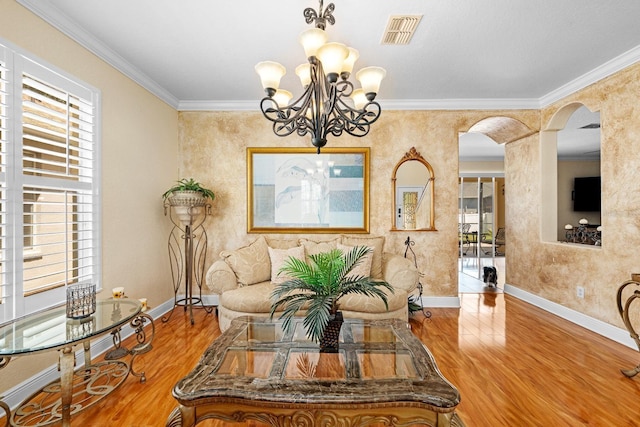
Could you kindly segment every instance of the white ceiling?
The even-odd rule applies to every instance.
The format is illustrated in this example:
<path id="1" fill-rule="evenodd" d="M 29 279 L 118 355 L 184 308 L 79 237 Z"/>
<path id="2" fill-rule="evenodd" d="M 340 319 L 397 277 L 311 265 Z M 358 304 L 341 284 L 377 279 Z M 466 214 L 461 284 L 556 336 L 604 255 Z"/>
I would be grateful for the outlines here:
<path id="1" fill-rule="evenodd" d="M 336 25 L 326 27 L 330 40 L 345 43 L 361 51 L 355 70 L 373 64 L 388 70 L 377 100 L 385 109 L 540 108 L 640 59 L 640 1 L 636 0 L 483 0 L 334 0 Z M 261 60 L 276 60 L 289 70 L 280 87 L 299 93 L 299 83 L 293 69 L 306 59 L 297 39 L 300 33 L 311 26 L 304 22 L 302 11 L 305 7 L 319 8 L 315 0 L 242 0 L 220 2 L 208 0 L 16 0 L 116 67 L 169 104 L 181 110 L 256 110 L 263 93 L 254 65 Z M 397 46 L 380 44 L 389 16 L 405 14 L 424 15 L 410 44 Z"/>

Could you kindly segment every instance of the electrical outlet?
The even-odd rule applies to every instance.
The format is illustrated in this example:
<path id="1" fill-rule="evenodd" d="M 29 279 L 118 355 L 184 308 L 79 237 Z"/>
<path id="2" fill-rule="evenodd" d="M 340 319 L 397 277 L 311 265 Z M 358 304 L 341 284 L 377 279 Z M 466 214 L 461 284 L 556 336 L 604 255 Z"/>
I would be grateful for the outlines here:
<path id="1" fill-rule="evenodd" d="M 577 286 L 577 297 L 583 299 L 585 296 L 585 288 L 581 286 Z"/>

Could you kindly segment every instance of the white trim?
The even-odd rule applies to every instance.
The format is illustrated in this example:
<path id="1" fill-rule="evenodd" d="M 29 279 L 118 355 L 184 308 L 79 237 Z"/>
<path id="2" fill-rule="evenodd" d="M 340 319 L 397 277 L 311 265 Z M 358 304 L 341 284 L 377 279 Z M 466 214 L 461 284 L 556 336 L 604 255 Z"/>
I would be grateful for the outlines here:
<path id="1" fill-rule="evenodd" d="M 257 96 L 255 100 L 245 101 L 217 101 L 197 100 L 191 101 L 187 100 L 179 101 L 178 108 L 177 106 L 178 111 L 259 111 L 259 100 Z"/>
<path id="2" fill-rule="evenodd" d="M 591 317 L 579 312 L 525 291 L 511 285 L 505 284 L 504 288 L 504 292 L 551 313 L 602 336 L 632 348 L 636 349 L 635 343 L 631 337 L 629 332 L 621 328 L 616 327 L 610 324 Z"/>
<path id="3" fill-rule="evenodd" d="M 385 110 L 491 110 L 495 109 L 499 110 L 526 109 L 538 109 L 540 105 L 538 99 L 532 98 L 513 99 L 503 98 L 495 98 L 461 99 L 418 99 L 412 100 L 376 99 Z"/>
<path id="4" fill-rule="evenodd" d="M 476 110 L 509 109 L 538 109 L 540 106 L 539 100 L 535 99 L 445 99 L 423 100 L 412 100 L 376 99 L 385 110 L 391 111 L 396 110 Z M 209 101 L 205 100 L 187 101 L 180 101 L 178 107 L 178 111 L 259 111 L 259 98 L 254 100 L 246 101 Z"/>
<path id="5" fill-rule="evenodd" d="M 16 408 L 28 397 L 48 384 L 59 379 L 58 365 L 56 363 L 31 377 L 19 384 L 5 391 L 3 396 L 0 396 L 0 400 L 4 401 L 13 411 Z M 93 359 L 112 348 L 113 344 L 111 334 L 106 334 L 91 343 L 91 355 Z M 155 327 L 158 328 L 158 324 L 159 320 L 166 312 L 170 311 L 173 305 L 173 300 L 169 300 L 159 306 L 149 310 L 147 314 L 153 318 Z M 133 329 L 128 324 L 122 327 L 121 334 L 122 341 L 134 333 Z M 83 364 L 84 356 L 84 351 L 80 345 L 80 349 L 76 351 L 76 360 Z"/>
<path id="6" fill-rule="evenodd" d="M 218 295 L 206 294 L 207 295 L 202 295 L 202 300 L 204 305 L 207 306 L 217 306 L 219 303 L 219 299 Z M 177 299 L 180 300 L 186 299 L 184 294 L 177 294 Z M 201 307 L 201 305 L 199 304 L 194 304 L 194 307 Z M 195 298 L 199 297 L 196 295 L 194 295 L 194 299 Z"/>
<path id="7" fill-rule="evenodd" d="M 422 303 L 425 308 L 461 308 L 460 297 L 427 297 L 423 296 L 421 299 Z"/>
<path id="8" fill-rule="evenodd" d="M 152 79 L 62 13 L 51 3 L 38 0 L 15 0 L 20 4 L 62 32 L 146 89 L 172 107 L 182 111 L 257 111 L 259 106 L 259 93 L 256 94 L 256 99 L 251 101 L 232 100 L 228 101 L 198 101 L 180 100 Z M 538 109 L 543 108 L 589 85 L 629 66 L 640 60 L 640 45 L 611 60 L 539 98 L 488 99 L 440 99 L 392 100 L 379 100 L 385 110 L 448 110 L 523 109 Z"/>
<path id="9" fill-rule="evenodd" d="M 541 108 L 545 107 L 570 95 L 585 87 L 626 68 L 632 65 L 640 60 L 640 45 L 639 45 L 603 64 L 575 79 L 547 94 L 541 97 L 539 101 Z"/>

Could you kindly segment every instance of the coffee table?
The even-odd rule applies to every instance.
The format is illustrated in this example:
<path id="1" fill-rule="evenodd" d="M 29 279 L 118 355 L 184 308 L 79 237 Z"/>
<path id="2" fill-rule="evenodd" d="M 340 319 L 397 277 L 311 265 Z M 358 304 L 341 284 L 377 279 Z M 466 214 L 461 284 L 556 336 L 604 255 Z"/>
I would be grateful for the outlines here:
<path id="1" fill-rule="evenodd" d="M 297 319 L 294 330 L 288 334 L 283 331 L 281 322 L 264 318 L 241 317 L 232 321 L 231 327 L 212 343 L 195 368 L 174 386 L 173 395 L 180 405 L 169 415 L 167 427 L 192 426 L 205 419 L 214 418 L 231 422 L 256 421 L 274 426 L 321 425 L 342 425 L 352 427 L 379 424 L 387 426 L 421 424 L 438 427 L 463 425 L 454 412 L 461 399 L 459 393 L 440 373 L 430 352 L 408 328 L 406 323 L 399 320 L 365 320 L 345 319 L 340 336 L 339 352 L 335 353 L 320 353 L 318 345 L 306 339 L 301 318 Z"/>

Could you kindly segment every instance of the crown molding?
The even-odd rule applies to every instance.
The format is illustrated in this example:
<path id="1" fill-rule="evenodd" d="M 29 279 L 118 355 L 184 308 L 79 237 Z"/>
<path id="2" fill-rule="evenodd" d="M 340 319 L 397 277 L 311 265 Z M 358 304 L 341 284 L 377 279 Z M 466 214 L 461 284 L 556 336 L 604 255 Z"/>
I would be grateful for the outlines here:
<path id="1" fill-rule="evenodd" d="M 205 100 L 185 101 L 180 101 L 177 107 L 178 111 L 259 111 L 259 99 L 246 101 L 209 101 Z"/>
<path id="2" fill-rule="evenodd" d="M 20 4 L 65 34 L 178 111 L 258 111 L 259 100 L 247 101 L 234 100 L 228 101 L 180 100 L 140 70 L 74 22 L 49 3 L 38 0 L 15 0 Z M 537 109 L 543 108 L 576 92 L 637 62 L 640 58 L 640 45 L 611 60 L 539 98 L 467 99 L 379 100 L 386 110 L 492 110 Z"/>
<path id="3" fill-rule="evenodd" d="M 461 99 L 440 99 L 408 100 L 388 100 L 382 99 L 377 101 L 387 110 L 500 110 L 505 109 L 509 110 L 514 109 L 539 109 L 539 101 L 536 99 L 510 99 L 506 98 L 486 99 Z"/>
<path id="4" fill-rule="evenodd" d="M 601 65 L 540 98 L 540 108 L 546 107 L 590 85 L 630 66 L 634 64 L 640 60 L 640 44 L 626 52 Z"/>
<path id="5" fill-rule="evenodd" d="M 159 98 L 173 108 L 178 108 L 179 100 L 173 95 L 136 67 L 131 64 L 121 56 L 81 27 L 71 20 L 50 3 L 37 0 L 15 0 L 20 4 L 100 58 Z"/>
<path id="6" fill-rule="evenodd" d="M 492 110 L 539 109 L 539 101 L 536 99 L 452 99 L 430 100 L 388 100 L 380 99 L 379 102 L 382 106 L 384 110 L 390 111 L 397 110 Z M 178 111 L 259 111 L 259 100 L 243 101 L 214 101 L 198 100 L 196 101 L 180 101 L 178 105 Z"/>

